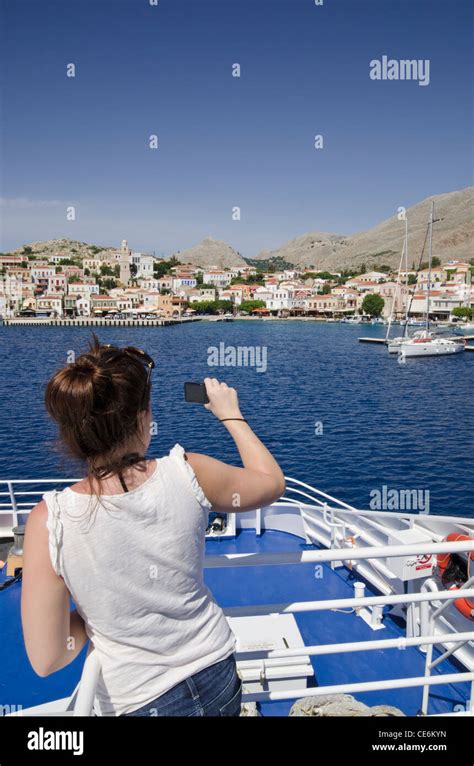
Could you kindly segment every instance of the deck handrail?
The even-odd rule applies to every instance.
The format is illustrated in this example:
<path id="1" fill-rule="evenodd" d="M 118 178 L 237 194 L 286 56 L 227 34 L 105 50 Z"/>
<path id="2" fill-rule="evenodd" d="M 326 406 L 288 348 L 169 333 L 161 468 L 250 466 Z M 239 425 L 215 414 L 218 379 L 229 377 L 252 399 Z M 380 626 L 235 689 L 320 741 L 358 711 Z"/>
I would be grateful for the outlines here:
<path id="1" fill-rule="evenodd" d="M 281 504 L 291 504 L 302 509 L 311 509 L 316 504 L 319 510 L 325 506 L 330 510 L 340 514 L 357 515 L 376 515 L 382 517 L 415 519 L 426 515 L 412 512 L 383 511 L 361 508 L 357 508 L 299 480 L 286 476 L 287 487 L 283 496 L 271 505 L 277 509 Z M 11 497 L 10 487 L 17 485 L 33 485 L 72 484 L 81 480 L 77 478 L 62 478 L 10 479 L 0 479 L 0 497 Z M 15 489 L 14 496 L 32 496 L 42 494 L 42 489 L 34 490 L 30 492 Z M 294 498 L 285 496 L 287 492 L 298 494 L 312 501 L 310 504 Z M 14 509 L 11 504 L 0 503 L 0 508 L 5 507 L 5 511 L 0 510 L 0 514 L 11 514 Z M 297 488 L 302 487 L 319 496 L 325 500 L 314 497 Z M 450 516 L 454 521 L 462 521 L 464 517 Z M 7 492 L 1 490 L 2 485 L 6 485 Z M 439 516 L 433 514 L 433 519 Z"/>
<path id="2" fill-rule="evenodd" d="M 427 648 L 425 675 L 421 677 L 394 679 L 272 692 L 258 692 L 244 695 L 244 701 L 293 699 L 339 692 L 347 693 L 421 686 L 423 690 L 421 710 L 426 714 L 430 689 L 432 685 L 465 682 L 471 682 L 471 696 L 468 714 L 473 715 L 474 691 L 474 672 L 461 672 L 431 676 L 431 670 L 439 661 L 431 662 L 435 644 L 452 645 L 440 658 L 447 657 L 463 645 L 474 640 L 474 632 L 435 633 L 434 617 L 460 596 L 459 589 L 422 592 L 308 601 L 290 603 L 253 605 L 224 608 L 226 617 L 249 616 L 267 614 L 293 614 L 345 608 L 360 609 L 369 607 L 419 603 L 428 605 L 432 601 L 444 602 L 430 618 L 427 635 L 384 640 L 303 646 L 297 649 L 273 650 L 260 650 L 266 655 L 259 659 L 267 669 L 278 659 L 328 654 L 423 646 Z M 253 553 L 210 555 L 205 557 L 204 567 L 209 569 L 226 567 L 267 566 L 343 561 L 370 560 L 443 553 L 466 553 L 474 550 L 474 539 L 454 542 L 429 542 L 406 545 L 389 545 L 291 551 L 274 553 Z M 375 514 L 393 518 L 414 519 L 419 514 L 359 510 L 303 482 L 287 477 L 288 486 L 286 492 L 297 497 L 284 497 L 272 505 L 276 507 L 292 505 L 300 510 L 309 509 L 343 515 L 343 517 Z M 26 515 L 36 502 L 26 502 L 26 498 L 41 495 L 45 489 L 29 490 L 30 486 L 69 485 L 79 479 L 53 479 L 0 480 L 0 488 L 6 484 L 6 491 L 0 491 L 0 498 L 9 497 L 10 505 L 0 502 L 0 516 L 10 514 L 18 524 L 18 516 Z M 75 715 L 87 715 L 91 713 L 100 667 L 98 657 L 93 650 L 86 659 L 81 679 L 69 701 Z M 462 587 L 462 598 L 474 598 L 474 584 L 470 581 Z M 255 650 L 239 651 L 239 655 L 251 654 L 255 660 Z M 26 485 L 26 490 L 19 489 L 20 485 Z"/>
<path id="3" fill-rule="evenodd" d="M 433 542 L 402 545 L 392 545 L 328 549 L 324 550 L 306 550 L 271 553 L 239 553 L 212 555 L 207 555 L 204 564 L 205 568 L 218 568 L 238 566 L 267 566 L 306 563 L 321 563 L 337 560 L 351 560 L 385 558 L 395 558 L 433 553 L 457 553 L 474 551 L 474 538 L 473 540 L 450 542 Z"/>

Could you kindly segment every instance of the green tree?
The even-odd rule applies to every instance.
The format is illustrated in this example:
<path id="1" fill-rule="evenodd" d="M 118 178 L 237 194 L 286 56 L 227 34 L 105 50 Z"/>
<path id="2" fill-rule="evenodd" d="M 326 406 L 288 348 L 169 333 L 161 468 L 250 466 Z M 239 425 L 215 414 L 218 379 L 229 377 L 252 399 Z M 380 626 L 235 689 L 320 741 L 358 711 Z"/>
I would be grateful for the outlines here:
<path id="1" fill-rule="evenodd" d="M 199 314 L 216 314 L 218 311 L 217 301 L 198 301 L 192 303 L 193 309 Z"/>
<path id="2" fill-rule="evenodd" d="M 227 313 L 232 313 L 233 309 L 233 302 L 230 300 L 226 299 L 224 300 L 220 300 L 216 301 L 218 308 L 219 311 Z"/>
<path id="3" fill-rule="evenodd" d="M 228 300 L 219 300 L 215 301 L 200 301 L 191 303 L 193 309 L 198 313 L 203 314 L 216 314 L 220 312 L 232 312 L 233 306 L 232 301 Z"/>
<path id="4" fill-rule="evenodd" d="M 244 300 L 237 309 L 240 311 L 244 311 L 250 313 L 254 310 L 258 308 L 265 308 L 266 306 L 265 302 L 261 300 Z"/>
<path id="5" fill-rule="evenodd" d="M 461 318 L 465 318 L 469 320 L 473 318 L 474 314 L 474 310 L 471 308 L 466 306 L 464 307 L 455 307 L 452 311 L 452 315 Z"/>
<path id="6" fill-rule="evenodd" d="M 169 273 L 172 268 L 178 265 L 181 265 L 181 262 L 173 256 L 173 257 L 165 261 L 161 261 L 153 263 L 153 268 L 154 276 L 159 278 L 164 275 Z"/>
<path id="7" fill-rule="evenodd" d="M 417 280 L 416 275 L 414 274 L 409 274 L 408 277 L 408 285 L 410 286 L 416 284 Z"/>
<path id="8" fill-rule="evenodd" d="M 99 278 L 98 282 L 101 292 L 106 292 L 117 287 L 117 283 L 115 279 L 111 277 L 107 277 L 104 279 Z"/>
<path id="9" fill-rule="evenodd" d="M 367 294 L 364 298 L 362 305 L 362 309 L 364 313 L 369 315 L 373 317 L 377 317 L 381 315 L 385 303 L 383 298 L 378 294 Z"/>

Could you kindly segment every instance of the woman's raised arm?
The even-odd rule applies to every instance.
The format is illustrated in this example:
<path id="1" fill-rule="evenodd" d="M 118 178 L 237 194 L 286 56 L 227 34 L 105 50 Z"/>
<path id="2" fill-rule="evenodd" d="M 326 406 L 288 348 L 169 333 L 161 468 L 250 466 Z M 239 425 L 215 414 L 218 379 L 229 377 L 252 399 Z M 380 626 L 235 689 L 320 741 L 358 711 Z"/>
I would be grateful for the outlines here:
<path id="1" fill-rule="evenodd" d="M 224 424 L 234 440 L 243 463 L 243 468 L 235 467 L 201 454 L 188 453 L 187 457 L 206 496 L 217 511 L 235 512 L 252 510 L 269 504 L 281 497 L 285 490 L 285 479 L 278 463 L 244 420 L 240 410 L 236 390 L 214 379 L 206 378 L 205 382 L 209 401 L 205 406 L 220 420 L 224 420 Z"/>

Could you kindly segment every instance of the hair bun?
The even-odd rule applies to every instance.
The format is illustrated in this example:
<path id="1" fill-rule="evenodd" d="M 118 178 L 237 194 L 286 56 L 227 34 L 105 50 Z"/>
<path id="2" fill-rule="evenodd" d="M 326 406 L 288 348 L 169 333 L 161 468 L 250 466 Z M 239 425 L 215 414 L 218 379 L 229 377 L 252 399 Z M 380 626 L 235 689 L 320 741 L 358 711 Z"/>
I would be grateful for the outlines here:
<path id="1" fill-rule="evenodd" d="M 84 355 L 82 355 L 77 361 L 70 365 L 70 369 L 73 373 L 77 373 L 81 375 L 90 375 L 91 377 L 98 371 L 99 367 L 96 362 L 96 361 Z"/>

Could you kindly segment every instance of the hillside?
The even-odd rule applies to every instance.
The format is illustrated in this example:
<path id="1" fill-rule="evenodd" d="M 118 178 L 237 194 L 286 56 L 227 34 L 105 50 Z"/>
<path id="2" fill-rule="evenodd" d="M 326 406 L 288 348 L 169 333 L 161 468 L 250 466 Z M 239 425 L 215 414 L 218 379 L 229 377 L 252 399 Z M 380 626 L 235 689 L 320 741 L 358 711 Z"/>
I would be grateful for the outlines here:
<path id="1" fill-rule="evenodd" d="M 104 247 L 67 239 L 57 239 L 41 242 L 34 242 L 12 251 L 13 255 L 21 255 L 25 254 L 25 250 L 38 258 L 48 258 L 52 256 L 62 255 L 66 258 L 92 258 L 96 253 L 104 251 L 115 251 L 114 247 Z"/>
<path id="2" fill-rule="evenodd" d="M 243 258 L 239 252 L 226 242 L 208 237 L 192 247 L 172 254 L 182 263 L 188 263 L 201 268 L 241 268 L 249 264 L 260 267 L 271 266 L 278 269 L 296 265 L 320 271 L 328 270 L 357 269 L 364 263 L 367 269 L 376 269 L 382 266 L 398 267 L 404 236 L 404 223 L 394 215 L 372 228 L 352 235 L 312 232 L 298 236 L 272 251 L 264 250 L 253 258 Z M 435 200 L 435 217 L 440 219 L 433 228 L 433 254 L 445 262 L 451 259 L 472 259 L 474 252 L 474 186 L 463 190 L 442 194 L 427 198 L 408 209 L 409 233 L 409 266 L 418 263 L 425 235 L 432 200 Z M 14 253 L 23 255 L 30 254 L 40 258 L 55 255 L 80 259 L 94 256 L 97 252 L 115 251 L 113 246 L 104 247 L 66 239 L 58 239 L 45 242 L 34 242 L 17 249 Z"/>
<path id="3" fill-rule="evenodd" d="M 191 264 L 197 267 L 207 268 L 213 266 L 219 269 L 238 267 L 245 267 L 246 263 L 243 257 L 232 247 L 223 241 L 207 237 L 196 245 L 188 249 L 182 251 L 178 251 L 173 254 L 182 264 Z"/>
<path id="4" fill-rule="evenodd" d="M 262 251 L 255 258 L 262 259 L 277 257 L 292 264 L 325 270 L 360 267 L 364 263 L 369 268 L 376 268 L 381 265 L 398 266 L 404 235 L 404 222 L 395 215 L 370 229 L 347 237 L 316 232 L 309 233 L 292 240 L 273 251 Z M 409 267 L 413 261 L 418 262 L 422 247 L 432 200 L 435 202 L 435 218 L 440 218 L 433 228 L 433 255 L 438 257 L 444 262 L 453 259 L 471 259 L 474 252 L 474 187 L 463 190 L 429 197 L 407 210 L 409 225 Z"/>

